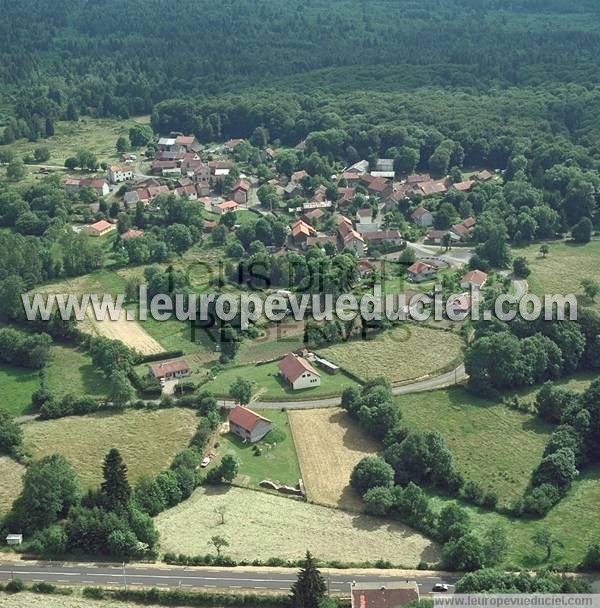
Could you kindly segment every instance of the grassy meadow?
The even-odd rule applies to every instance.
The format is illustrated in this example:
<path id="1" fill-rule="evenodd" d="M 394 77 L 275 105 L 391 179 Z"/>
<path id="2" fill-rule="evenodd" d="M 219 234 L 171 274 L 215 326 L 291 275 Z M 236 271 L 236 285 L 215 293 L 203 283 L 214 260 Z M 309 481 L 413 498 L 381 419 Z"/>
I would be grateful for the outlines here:
<path id="1" fill-rule="evenodd" d="M 439 554 L 435 544 L 402 524 L 373 517 L 310 504 L 268 493 L 233 487 L 205 487 L 197 489 L 188 500 L 156 517 L 155 522 L 161 536 L 161 551 L 194 555 L 215 552 L 208 542 L 213 535 L 220 535 L 227 539 L 230 545 L 223 553 L 239 560 L 267 559 L 275 556 L 290 559 L 298 559 L 304 556 L 307 549 L 322 559 L 348 561 L 374 561 L 380 558 L 408 567 L 415 567 L 420 560 L 437 561 Z M 214 509 L 225 507 L 225 523 L 221 525 L 220 518 Z"/>
<path id="2" fill-rule="evenodd" d="M 578 298 L 578 304 L 591 307 L 600 312 L 600 297 L 594 303 L 584 296 L 581 281 L 586 278 L 600 280 L 599 264 L 600 260 L 600 240 L 594 240 L 584 245 L 563 241 L 549 243 L 549 254 L 544 258 L 539 252 L 540 244 L 531 245 L 527 247 L 515 249 L 515 255 L 523 255 L 528 259 L 532 274 L 528 277 L 530 291 L 538 295 L 551 294 L 575 294 Z"/>
<path id="3" fill-rule="evenodd" d="M 40 378 L 38 370 L 34 370 L 9 366 L 4 364 L 0 366 L 0 408 L 4 409 L 16 417 L 25 414 L 28 410 L 31 404 L 31 398 L 32 394 L 40 385 Z"/>
<path id="4" fill-rule="evenodd" d="M 451 332 L 444 332 L 415 324 L 406 324 L 385 332 L 370 340 L 355 340 L 330 346 L 319 350 L 320 355 L 365 381 L 380 376 L 384 376 L 394 383 L 400 383 L 433 375 L 441 371 L 447 371 L 460 362 L 463 344 L 460 336 Z"/>
<path id="5" fill-rule="evenodd" d="M 105 398 L 109 390 L 109 381 L 100 370 L 93 365 L 89 354 L 75 347 L 56 344 L 52 346 L 52 357 L 45 369 L 44 376 L 46 385 L 51 392 L 59 397 L 69 393 L 80 395 L 86 394 L 96 398 Z"/>
<path id="6" fill-rule="evenodd" d="M 496 492 L 500 505 L 508 505 L 523 494 L 530 480 L 531 473 L 540 461 L 552 427 L 532 415 L 512 410 L 502 404 L 475 397 L 460 387 L 443 390 L 398 396 L 396 400 L 402 413 L 403 420 L 410 428 L 422 430 L 436 430 L 440 432 L 454 457 L 457 468 L 467 479 L 471 479 L 481 485 L 484 490 Z"/>
<path id="7" fill-rule="evenodd" d="M 157 410 L 126 410 L 122 412 L 106 412 L 85 416 L 73 416 L 55 420 L 29 422 L 23 425 L 25 447 L 36 460 L 52 453 L 62 453 L 74 468 L 83 488 L 98 486 L 102 478 L 102 462 L 107 452 L 113 447 L 119 450 L 128 468 L 128 476 L 131 483 L 143 475 L 156 473 L 169 465 L 174 455 L 187 446 L 196 429 L 198 418 L 192 410 L 179 408 Z"/>

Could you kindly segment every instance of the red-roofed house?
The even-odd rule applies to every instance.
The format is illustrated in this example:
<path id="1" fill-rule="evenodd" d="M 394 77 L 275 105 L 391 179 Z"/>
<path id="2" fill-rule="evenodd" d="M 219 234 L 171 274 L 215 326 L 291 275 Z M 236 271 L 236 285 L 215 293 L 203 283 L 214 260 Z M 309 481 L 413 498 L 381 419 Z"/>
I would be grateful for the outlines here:
<path id="1" fill-rule="evenodd" d="M 463 276 L 461 280 L 461 284 L 467 284 L 473 287 L 478 286 L 476 287 L 482 288 L 486 283 L 488 279 L 488 274 L 480 270 L 474 270 L 468 272 Z"/>
<path id="2" fill-rule="evenodd" d="M 417 582 L 396 582 L 351 583 L 351 608 L 398 608 L 413 602 L 418 603 L 420 596 Z"/>
<path id="3" fill-rule="evenodd" d="M 229 201 L 224 201 L 217 204 L 213 206 L 213 212 L 220 215 L 226 215 L 224 214 L 235 212 L 239 206 L 237 202 L 232 200 L 227 200 Z"/>
<path id="4" fill-rule="evenodd" d="M 316 231 L 308 224 L 302 220 L 298 220 L 291 226 L 291 237 L 295 245 L 303 246 L 306 245 L 307 239 L 311 236 L 315 235 Z"/>
<path id="5" fill-rule="evenodd" d="M 153 377 L 160 380 L 161 379 L 170 380 L 181 377 L 188 376 L 190 373 L 190 369 L 186 361 L 182 359 L 174 360 L 173 361 L 161 362 L 149 365 L 150 372 Z"/>
<path id="6" fill-rule="evenodd" d="M 102 236 L 115 229 L 115 226 L 109 222 L 105 220 L 101 220 L 85 227 L 84 231 L 91 236 Z"/>
<path id="7" fill-rule="evenodd" d="M 295 390 L 309 388 L 320 385 L 321 381 L 320 374 L 303 358 L 292 353 L 288 353 L 279 363 L 278 366 L 279 372 L 286 382 Z"/>
<path id="8" fill-rule="evenodd" d="M 196 152 L 200 149 L 200 145 L 198 141 L 195 136 L 188 136 L 180 135 L 175 138 L 175 143 L 172 149 L 176 151 Z"/>
<path id="9" fill-rule="evenodd" d="M 417 283 L 433 278 L 437 275 L 437 268 L 429 263 L 421 261 L 417 261 L 410 266 L 407 270 L 409 280 Z"/>
<path id="10" fill-rule="evenodd" d="M 257 442 L 268 434 L 272 429 L 272 421 L 243 406 L 237 405 L 229 414 L 228 419 L 230 432 L 251 443 Z"/>

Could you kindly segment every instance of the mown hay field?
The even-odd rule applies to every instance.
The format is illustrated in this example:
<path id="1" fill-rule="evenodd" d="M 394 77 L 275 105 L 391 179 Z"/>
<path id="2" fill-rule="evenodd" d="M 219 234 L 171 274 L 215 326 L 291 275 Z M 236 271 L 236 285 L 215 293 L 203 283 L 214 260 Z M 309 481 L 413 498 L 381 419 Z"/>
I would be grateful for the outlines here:
<path id="1" fill-rule="evenodd" d="M 449 370 L 460 362 L 463 344 L 460 336 L 455 333 L 438 330 L 415 324 L 406 324 L 382 333 L 370 340 L 354 340 L 320 349 L 319 354 L 364 381 L 383 375 L 394 384 L 414 380 Z"/>
<path id="2" fill-rule="evenodd" d="M 119 450 L 128 468 L 128 476 L 131 483 L 141 476 L 147 474 L 154 474 L 167 467 L 176 453 L 187 446 L 196 429 L 198 418 L 192 410 L 180 408 L 157 410 L 129 410 L 117 413 L 103 413 L 85 416 L 73 416 L 55 420 L 30 422 L 23 425 L 26 447 L 36 459 L 55 453 L 63 454 L 74 468 L 83 488 L 98 486 L 102 478 L 102 462 L 107 452 L 113 447 Z"/>
<path id="3" fill-rule="evenodd" d="M 134 603 L 125 603 L 118 601 L 102 601 L 87 599 L 78 595 L 70 596 L 56 596 L 37 594 L 26 592 L 12 595 L 0 593 L 0 605 L 3 608 L 139 608 L 140 604 Z M 145 608 L 160 608 L 159 606 L 153 605 L 145 605 Z"/>
<path id="4" fill-rule="evenodd" d="M 25 467 L 7 456 L 0 456 L 0 517 L 9 511 L 13 501 L 17 498 L 21 491 L 22 487 L 22 479 L 25 472 Z"/>
<path id="5" fill-rule="evenodd" d="M 302 476 L 309 501 L 324 505 L 354 510 L 362 510 L 362 502 L 359 495 L 349 486 L 350 475 L 355 465 L 364 457 L 375 455 L 378 450 L 378 443 L 366 436 L 342 408 L 329 409 L 293 410 L 288 412 L 291 427 Z"/>
<path id="6" fill-rule="evenodd" d="M 188 500 L 156 517 L 155 522 L 160 533 L 162 551 L 194 555 L 215 552 L 209 543 L 212 536 L 219 535 L 227 539 L 229 546 L 222 553 L 239 560 L 267 559 L 271 557 L 299 559 L 309 550 L 320 559 L 363 562 L 386 559 L 403 566 L 415 567 L 421 559 L 431 562 L 439 560 L 438 548 L 427 538 L 398 523 L 363 515 L 311 504 L 263 492 L 233 487 L 204 487 L 197 490 Z M 215 508 L 225 506 L 225 523 L 221 524 Z"/>

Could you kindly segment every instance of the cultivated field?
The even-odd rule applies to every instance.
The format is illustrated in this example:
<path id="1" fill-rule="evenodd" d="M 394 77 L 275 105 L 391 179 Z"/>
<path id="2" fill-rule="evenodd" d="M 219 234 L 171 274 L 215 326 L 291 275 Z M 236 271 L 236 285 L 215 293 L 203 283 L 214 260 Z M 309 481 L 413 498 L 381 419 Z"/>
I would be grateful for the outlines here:
<path id="1" fill-rule="evenodd" d="M 330 560 L 374 561 L 379 558 L 386 559 L 407 567 L 413 567 L 422 559 L 435 562 L 439 557 L 436 547 L 427 539 L 403 525 L 360 514 L 353 514 L 248 489 L 219 487 L 198 489 L 191 498 L 174 508 L 160 514 L 155 521 L 161 536 L 161 549 L 166 552 L 183 553 L 189 555 L 204 554 L 213 551 L 208 542 L 213 535 L 220 535 L 226 538 L 230 545 L 223 553 L 237 559 L 267 559 L 274 556 L 291 559 L 302 558 L 307 549 L 320 558 Z M 214 508 L 226 506 L 225 524 L 221 524 Z"/>
<path id="2" fill-rule="evenodd" d="M 395 398 L 403 415 L 403 420 L 409 427 L 424 430 L 436 430 L 440 432 L 454 457 L 457 468 L 468 479 L 474 480 L 484 488 L 497 493 L 501 505 L 506 505 L 522 495 L 528 485 L 531 473 L 540 461 L 552 427 L 532 415 L 511 410 L 502 404 L 477 398 L 459 387 L 401 396 Z"/>
<path id="3" fill-rule="evenodd" d="M 33 370 L 3 365 L 0 368 L 0 407 L 17 416 L 24 414 L 31 403 L 31 395 L 39 386 L 40 380 L 38 370 Z"/>
<path id="4" fill-rule="evenodd" d="M 378 376 L 384 376 L 393 382 L 398 383 L 425 377 L 441 371 L 447 371 L 460 362 L 462 341 L 456 333 L 445 332 L 414 324 L 406 324 L 390 331 L 385 332 L 370 340 L 355 340 L 330 346 L 320 350 L 319 354 L 365 381 Z"/>
<path id="5" fill-rule="evenodd" d="M 0 605 L 3 608 L 139 608 L 140 604 L 117 602 L 119 601 L 102 601 L 86 599 L 77 595 L 66 597 L 37 594 L 26 592 L 12 595 L 0 593 Z M 145 608 L 161 608 L 158 606 L 144 604 Z"/>
<path id="6" fill-rule="evenodd" d="M 17 498 L 21 491 L 22 487 L 22 478 L 26 468 L 7 456 L 0 456 L 0 517 L 9 511 L 13 501 Z"/>
<path id="7" fill-rule="evenodd" d="M 294 410 L 288 413 L 301 471 L 309 500 L 315 503 L 354 510 L 361 510 L 363 501 L 349 485 L 350 475 L 354 467 L 363 457 L 376 454 L 378 449 L 377 443 L 367 437 L 341 408 L 332 409 Z"/>
<path id="8" fill-rule="evenodd" d="M 165 351 L 160 343 L 147 333 L 137 321 L 127 320 L 125 311 L 123 309 L 119 318 L 117 321 L 113 321 L 107 316 L 101 321 L 94 319 L 92 315 L 88 314 L 85 324 L 82 329 L 101 336 L 122 341 L 123 343 L 144 355 L 156 354 Z"/>
<path id="9" fill-rule="evenodd" d="M 57 452 L 63 454 L 74 468 L 84 489 L 100 484 L 103 458 L 111 448 L 118 448 L 128 468 L 130 483 L 145 474 L 153 474 L 168 466 L 176 453 L 185 448 L 195 431 L 198 420 L 193 410 L 174 408 L 159 410 L 128 410 L 122 413 L 104 413 L 86 416 L 74 416 L 55 420 L 30 422 L 23 425 L 26 447 L 36 459 Z"/>

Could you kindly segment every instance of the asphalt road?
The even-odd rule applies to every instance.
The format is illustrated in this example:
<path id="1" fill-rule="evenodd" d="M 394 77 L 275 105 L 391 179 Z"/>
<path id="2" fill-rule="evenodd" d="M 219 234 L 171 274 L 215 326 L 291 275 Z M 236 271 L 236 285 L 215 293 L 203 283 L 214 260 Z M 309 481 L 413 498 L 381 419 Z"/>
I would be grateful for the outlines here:
<path id="1" fill-rule="evenodd" d="M 59 584 L 98 586 L 132 586 L 226 590 L 237 589 L 252 590 L 289 591 L 291 586 L 296 580 L 296 569 L 259 570 L 198 568 L 142 566 L 126 567 L 111 565 L 85 565 L 64 563 L 10 563 L 0 562 L 0 581 L 7 581 L 18 577 L 27 583 L 44 582 Z M 383 570 L 381 575 L 374 573 L 354 573 L 349 570 L 324 571 L 322 572 L 331 592 L 339 592 L 348 591 L 350 583 L 379 582 L 383 585 L 387 582 L 407 580 L 417 581 L 423 594 L 429 592 L 435 583 L 442 582 L 452 585 L 460 578 L 457 574 L 429 573 L 424 572 L 407 578 L 387 574 Z"/>

